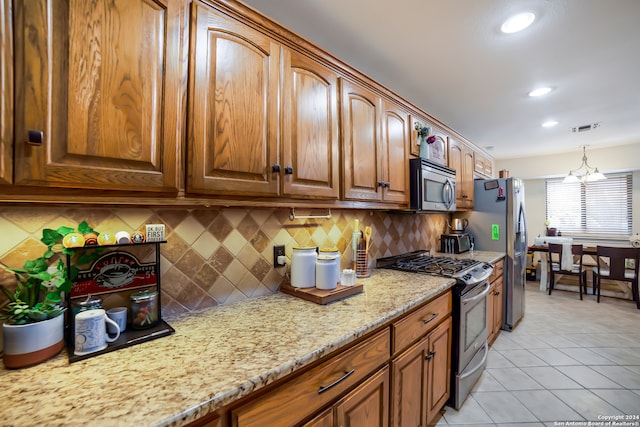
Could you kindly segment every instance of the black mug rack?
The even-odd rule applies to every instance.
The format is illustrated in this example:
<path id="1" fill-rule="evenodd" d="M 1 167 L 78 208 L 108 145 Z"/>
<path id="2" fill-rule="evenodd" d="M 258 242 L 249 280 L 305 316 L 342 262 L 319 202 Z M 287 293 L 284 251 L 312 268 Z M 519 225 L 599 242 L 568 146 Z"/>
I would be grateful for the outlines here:
<path id="1" fill-rule="evenodd" d="M 65 334 L 69 360 L 71 363 L 173 334 L 175 330 L 162 319 L 160 263 L 160 245 L 167 241 L 79 247 L 69 249 L 72 253 L 66 255 L 67 274 L 73 283 L 70 291 L 66 296 L 67 309 L 66 314 Z M 90 296 L 110 298 L 115 295 L 122 304 L 129 299 L 127 295 L 140 290 L 156 291 L 157 321 L 153 326 L 142 329 L 133 329 L 129 320 L 126 328 L 115 341 L 108 343 L 106 348 L 86 354 L 80 355 L 75 354 L 75 317 L 77 313 L 72 305 Z M 115 264 L 121 270 L 118 276 L 108 274 Z M 131 314 L 131 307 L 126 310 Z"/>

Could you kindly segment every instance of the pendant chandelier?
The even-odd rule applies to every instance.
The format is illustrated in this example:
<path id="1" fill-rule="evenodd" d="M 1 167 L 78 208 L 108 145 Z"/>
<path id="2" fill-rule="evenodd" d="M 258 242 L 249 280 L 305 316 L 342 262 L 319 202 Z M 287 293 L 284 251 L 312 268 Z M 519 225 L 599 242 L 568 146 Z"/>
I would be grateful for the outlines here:
<path id="1" fill-rule="evenodd" d="M 582 146 L 583 151 L 582 164 L 577 168 L 570 171 L 563 181 L 564 183 L 587 182 L 592 182 L 604 179 L 606 179 L 605 175 L 600 172 L 597 167 L 591 167 L 588 163 L 586 152 L 586 146 Z"/>

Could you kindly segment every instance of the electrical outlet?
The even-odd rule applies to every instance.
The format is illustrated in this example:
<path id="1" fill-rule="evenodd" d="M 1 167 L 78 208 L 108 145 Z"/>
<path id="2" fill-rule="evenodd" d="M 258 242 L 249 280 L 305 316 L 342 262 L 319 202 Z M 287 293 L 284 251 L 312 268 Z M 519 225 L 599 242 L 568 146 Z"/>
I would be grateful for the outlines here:
<path id="1" fill-rule="evenodd" d="M 285 263 L 279 263 L 278 261 L 278 257 L 281 256 L 285 256 L 285 246 L 283 245 L 274 245 L 273 247 L 274 259 L 273 263 L 274 267 L 281 267 L 285 265 Z"/>

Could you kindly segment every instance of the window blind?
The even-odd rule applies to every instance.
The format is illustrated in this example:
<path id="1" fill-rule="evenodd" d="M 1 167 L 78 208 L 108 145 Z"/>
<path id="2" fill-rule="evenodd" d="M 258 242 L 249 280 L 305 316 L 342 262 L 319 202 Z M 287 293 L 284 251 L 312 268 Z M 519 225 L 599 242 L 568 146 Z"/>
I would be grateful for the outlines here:
<path id="1" fill-rule="evenodd" d="M 607 174 L 607 179 L 593 182 L 581 183 L 563 183 L 561 179 L 550 179 L 546 181 L 546 219 L 550 223 L 549 227 L 555 227 L 564 235 L 582 237 L 615 238 L 627 238 L 632 233 L 632 174 Z"/>

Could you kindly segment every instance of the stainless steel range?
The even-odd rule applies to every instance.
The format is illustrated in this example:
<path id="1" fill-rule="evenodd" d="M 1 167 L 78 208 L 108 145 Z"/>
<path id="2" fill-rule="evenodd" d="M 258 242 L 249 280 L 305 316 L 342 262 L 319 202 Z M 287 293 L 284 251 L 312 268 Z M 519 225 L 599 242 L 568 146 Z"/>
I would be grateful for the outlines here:
<path id="1" fill-rule="evenodd" d="M 448 404 L 458 410 L 485 368 L 488 351 L 488 336 L 487 313 L 489 285 L 488 279 L 494 269 L 490 264 L 470 259 L 463 259 L 441 256 L 431 256 L 428 251 L 421 250 L 390 257 L 377 259 L 377 267 L 417 273 L 456 278 L 456 283 L 452 289 L 453 293 L 452 319 L 453 327 L 451 394 Z"/>

